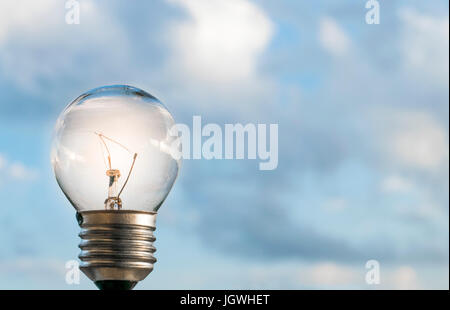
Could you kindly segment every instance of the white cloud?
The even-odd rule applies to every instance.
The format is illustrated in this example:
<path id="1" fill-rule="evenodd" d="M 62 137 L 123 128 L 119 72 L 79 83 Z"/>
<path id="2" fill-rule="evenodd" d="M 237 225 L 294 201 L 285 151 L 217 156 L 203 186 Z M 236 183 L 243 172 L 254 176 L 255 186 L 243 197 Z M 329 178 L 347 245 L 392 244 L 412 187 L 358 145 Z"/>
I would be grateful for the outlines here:
<path id="1" fill-rule="evenodd" d="M 2 274 L 2 280 L 0 283 L 0 289 L 72 289 L 75 287 L 67 284 L 66 285 L 65 278 L 67 270 L 65 267 L 66 262 L 58 258 L 47 258 L 21 256 L 11 259 L 6 259 L 0 260 L 0 274 Z M 89 284 L 87 279 L 83 279 L 85 283 L 81 282 L 81 286 L 76 286 L 79 288 L 84 288 L 84 283 Z"/>
<path id="2" fill-rule="evenodd" d="M 431 222 L 436 223 L 444 219 L 447 215 L 448 209 L 446 210 L 440 205 L 430 202 L 425 201 L 406 205 L 399 205 L 401 204 L 395 206 L 395 210 L 402 216 L 408 218 L 426 220 Z"/>
<path id="3" fill-rule="evenodd" d="M 388 285 L 392 287 L 393 289 L 408 290 L 420 289 L 419 282 L 416 272 L 412 267 L 408 266 L 402 266 L 392 271 L 394 272 L 388 274 L 387 279 Z"/>
<path id="4" fill-rule="evenodd" d="M 362 265 L 358 267 L 354 265 L 348 265 L 337 264 L 333 262 L 327 262 L 305 266 L 300 269 L 300 276 L 302 283 L 313 286 L 332 288 L 337 288 L 341 287 L 350 288 L 360 288 L 364 289 L 377 288 L 377 286 L 373 286 L 366 284 L 365 277 L 368 270 Z M 381 265 L 380 270 L 380 288 L 389 289 L 420 289 L 421 285 L 420 280 L 415 269 L 410 266 L 387 266 Z"/>
<path id="5" fill-rule="evenodd" d="M 323 48 L 335 55 L 338 56 L 345 54 L 348 50 L 350 45 L 350 40 L 345 32 L 338 24 L 333 18 L 325 17 L 320 20 L 319 29 L 319 40 Z"/>
<path id="6" fill-rule="evenodd" d="M 37 178 L 38 174 L 36 170 L 25 166 L 25 165 L 19 162 L 15 162 L 10 165 L 9 169 L 9 173 L 12 178 L 16 180 L 23 180 L 21 181 L 33 180 Z"/>
<path id="7" fill-rule="evenodd" d="M 416 216 L 427 219 L 436 220 L 442 219 L 446 217 L 446 210 L 440 205 L 439 205 L 429 202 L 430 203 L 426 203 L 422 204 L 416 208 L 413 212 L 414 212 Z"/>
<path id="8" fill-rule="evenodd" d="M 312 265 L 310 268 L 301 271 L 300 275 L 303 280 L 307 283 L 311 285 L 329 286 L 346 285 L 354 285 L 355 283 L 362 282 L 361 274 L 356 271 L 352 268 L 330 262 L 329 262 Z"/>
<path id="9" fill-rule="evenodd" d="M 64 7 L 58 7 L 58 0 L 31 1 L 27 0 L 7 1 L 0 1 L 0 70 L 7 73 L 7 78 L 15 81 L 25 88 L 29 88 L 28 83 L 38 76 L 47 74 L 50 69 L 47 63 L 42 63 L 42 58 L 36 57 L 37 49 L 29 49 L 25 52 L 21 52 L 17 49 L 17 45 L 21 46 L 26 45 L 33 46 L 45 42 L 45 37 L 54 32 L 58 28 L 54 26 L 55 17 L 60 14 L 63 18 L 64 11 L 60 10 Z M 20 43 L 14 43 L 18 38 Z"/>
<path id="10" fill-rule="evenodd" d="M 9 272 L 13 273 L 15 272 L 38 273 L 42 273 L 44 268 L 47 271 L 53 272 L 59 275 L 64 279 L 65 271 L 65 262 L 55 259 L 46 259 L 26 257 L 19 257 L 12 260 L 2 260 L 0 266 L 2 272 Z"/>
<path id="11" fill-rule="evenodd" d="M 408 192 L 412 187 L 412 186 L 411 182 L 407 179 L 401 176 L 397 175 L 391 175 L 383 180 L 381 184 L 381 189 L 385 192 L 390 192 L 394 193 L 401 192 Z"/>
<path id="12" fill-rule="evenodd" d="M 242 275 L 241 281 L 245 281 L 245 277 L 250 277 L 253 281 L 253 285 L 246 285 L 252 287 L 259 288 L 263 287 L 268 288 L 297 289 L 301 288 L 340 289 L 423 289 L 436 288 L 441 289 L 447 286 L 444 275 L 442 278 L 442 283 L 436 286 L 431 279 L 424 278 L 424 276 L 431 274 L 439 275 L 443 268 L 439 266 L 427 267 L 422 266 L 417 269 L 409 265 L 389 265 L 381 263 L 380 268 L 380 285 L 370 285 L 366 283 L 366 275 L 369 270 L 365 268 L 364 262 L 353 264 L 342 264 L 330 261 L 330 262 L 313 263 L 287 262 L 262 266 L 259 268 L 249 268 L 246 270 L 252 270 L 246 274 Z M 448 267 L 444 267 L 444 274 L 448 274 Z"/>
<path id="13" fill-rule="evenodd" d="M 437 277 L 441 274 L 448 274 L 448 267 L 436 266 L 427 267 L 421 266 L 416 268 L 408 265 L 396 265 L 380 263 L 380 285 L 370 285 L 366 283 L 366 275 L 369 269 L 365 268 L 365 262 L 358 262 L 351 264 L 343 264 L 330 261 L 311 263 L 299 261 L 284 261 L 275 263 L 263 264 L 255 262 L 249 265 L 244 265 L 243 269 L 227 268 L 216 275 L 224 279 L 229 278 L 235 281 L 232 287 L 238 289 L 244 288 L 263 289 L 374 289 L 442 289 L 448 286 L 448 277 L 442 276 L 437 285 L 433 278 L 427 280 L 427 276 Z M 207 279 L 202 285 L 207 285 Z"/>
<path id="14" fill-rule="evenodd" d="M 22 163 L 17 161 L 11 163 L 0 153 L 0 177 L 6 177 L 18 181 L 31 181 L 35 180 L 38 176 L 38 172 L 36 169 L 28 167 Z"/>
<path id="15" fill-rule="evenodd" d="M 324 206 L 326 210 L 335 211 L 341 211 L 347 208 L 348 207 L 348 203 L 346 199 L 339 197 L 335 198 L 333 198 L 327 201 L 326 200 L 325 206 Z"/>
<path id="16" fill-rule="evenodd" d="M 0 170 L 6 165 L 6 161 L 5 157 L 1 154 L 0 155 Z"/>
<path id="17" fill-rule="evenodd" d="M 448 167 L 449 153 L 449 149 L 448 130 L 431 114 L 422 110 L 383 108 L 374 112 L 373 114 L 378 138 L 378 142 L 382 152 L 386 155 L 385 162 L 396 168 L 407 168 L 424 172 L 445 172 L 445 168 Z"/>
<path id="18" fill-rule="evenodd" d="M 125 62 L 129 54 L 129 46 L 127 37 L 115 18 L 111 17 L 107 8 L 100 8 L 95 2 L 87 0 L 80 2 L 80 25 L 68 25 L 65 21 L 65 14 L 69 11 L 64 8 L 64 1 L 52 0 L 34 1 L 28 0 L 5 0 L 0 2 L 0 73 L 6 73 L 3 78 L 11 80 L 24 89 L 29 90 L 38 90 L 37 84 L 43 80 L 59 81 L 61 77 L 83 76 L 87 78 L 98 72 L 109 73 L 114 68 L 109 64 L 114 63 L 118 71 L 124 68 L 119 65 Z M 80 58 L 85 57 L 86 47 L 93 51 L 90 55 L 99 55 L 96 66 L 80 66 Z M 92 70 L 81 75 L 80 70 Z M 46 90 L 40 90 L 48 95 L 52 94 Z"/>
<path id="19" fill-rule="evenodd" d="M 238 278 L 243 287 L 259 289 L 261 288 L 270 289 L 301 289 L 305 288 L 309 289 L 314 288 L 330 289 L 343 288 L 364 288 L 365 284 L 364 279 L 365 272 L 364 265 L 357 267 L 330 262 L 309 263 L 290 261 L 281 262 L 261 265 L 253 264 L 247 267 L 245 272 L 239 274 Z"/>
<path id="20" fill-rule="evenodd" d="M 427 16 L 413 10 L 406 8 L 399 10 L 399 16 L 403 23 L 403 28 L 400 42 L 403 55 L 404 65 L 407 72 L 424 81 L 438 84 L 443 86 L 448 87 L 449 63 L 449 21 L 448 16 L 440 18 L 435 16 Z"/>
<path id="21" fill-rule="evenodd" d="M 30 30 L 38 28 L 45 24 L 46 13 L 53 11 L 56 13 L 62 7 L 58 6 L 59 1 L 55 0 L 29 1 L 31 0 L 5 0 L 0 2 L 0 44 L 13 35 L 15 31 L 26 28 Z"/>
<path id="22" fill-rule="evenodd" d="M 247 79 L 254 79 L 257 75 L 257 69 L 259 57 L 268 45 L 273 33 L 273 26 L 271 21 L 261 9 L 249 1 L 245 0 L 192 0 L 188 1 L 178 0 L 171 1 L 186 10 L 189 15 L 188 19 L 180 22 L 176 22 L 172 29 L 171 36 L 173 52 L 172 64 L 175 70 L 189 78 L 205 82 L 211 85 L 224 83 L 238 84 Z"/>
<path id="23" fill-rule="evenodd" d="M 394 131 L 388 134 L 387 140 L 390 151 L 398 161 L 407 166 L 422 169 L 435 169 L 448 165 L 448 160 L 449 152 L 448 135 L 445 129 L 429 114 L 417 112 L 405 112 L 398 116 Z"/>

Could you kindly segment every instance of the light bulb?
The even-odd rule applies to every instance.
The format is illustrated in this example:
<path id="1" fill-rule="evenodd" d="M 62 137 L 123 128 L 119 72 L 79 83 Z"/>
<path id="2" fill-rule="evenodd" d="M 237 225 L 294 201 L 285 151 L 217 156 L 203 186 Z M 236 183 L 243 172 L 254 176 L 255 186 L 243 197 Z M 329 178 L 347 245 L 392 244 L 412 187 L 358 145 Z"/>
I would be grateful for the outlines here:
<path id="1" fill-rule="evenodd" d="M 56 179 L 63 192 L 77 212 L 77 219 L 82 230 L 80 234 L 81 239 L 80 269 L 100 288 L 131 288 L 150 273 L 156 260 L 152 255 L 155 250 L 153 246 L 156 215 L 159 208 L 167 196 L 174 183 L 180 168 L 181 160 L 172 156 L 171 148 L 177 138 L 169 134 L 170 130 L 175 123 L 170 113 L 159 100 L 142 90 L 130 86 L 118 85 L 97 88 L 82 94 L 65 108 L 59 117 L 55 125 L 51 159 Z"/>

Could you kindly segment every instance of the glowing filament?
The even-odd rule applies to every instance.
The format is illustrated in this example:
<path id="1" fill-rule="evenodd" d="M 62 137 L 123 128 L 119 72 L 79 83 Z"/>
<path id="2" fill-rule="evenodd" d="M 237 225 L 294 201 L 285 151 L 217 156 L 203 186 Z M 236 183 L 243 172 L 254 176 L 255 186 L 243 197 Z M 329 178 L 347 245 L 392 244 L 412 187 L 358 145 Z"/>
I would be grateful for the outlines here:
<path id="1" fill-rule="evenodd" d="M 107 153 L 108 165 L 105 161 L 106 169 L 106 174 L 109 178 L 108 189 L 108 196 L 105 201 L 105 209 L 109 209 L 111 210 L 118 209 L 118 210 L 122 208 L 122 202 L 120 196 L 128 181 L 130 177 L 132 169 L 133 169 L 137 155 L 137 153 L 134 153 L 132 163 L 126 179 L 122 187 L 118 193 L 118 181 L 121 175 L 120 170 L 112 168 L 112 163 L 111 154 L 105 140 L 112 142 L 118 145 L 124 149 L 131 154 L 130 150 L 120 143 L 100 133 L 94 132 L 100 139 Z"/>

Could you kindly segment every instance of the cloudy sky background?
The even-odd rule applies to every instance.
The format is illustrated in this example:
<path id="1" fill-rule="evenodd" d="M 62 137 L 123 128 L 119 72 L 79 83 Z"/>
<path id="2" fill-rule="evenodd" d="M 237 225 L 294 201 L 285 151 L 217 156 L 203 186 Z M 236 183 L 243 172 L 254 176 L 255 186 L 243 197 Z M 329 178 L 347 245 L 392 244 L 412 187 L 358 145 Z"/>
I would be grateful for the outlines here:
<path id="1" fill-rule="evenodd" d="M 365 1 L 291 1 L 207 0 L 133 1 L 81 1 L 80 25 L 65 24 L 65 0 L 8 0 L 0 2 L 0 289 L 91 289 L 95 286 L 83 275 L 79 286 L 65 284 L 65 261 L 77 258 L 79 239 L 75 213 L 54 181 L 49 158 L 52 129 L 58 114 L 70 101 L 89 89 L 108 84 L 128 84 L 144 89 L 162 100 L 179 123 L 192 124 L 192 115 L 201 115 L 204 123 L 279 123 L 279 165 L 275 171 L 259 171 L 257 160 L 185 160 L 178 180 L 158 215 L 156 269 L 136 288 L 147 289 L 208 289 L 401 288 L 448 289 L 449 259 L 449 89 L 449 22 L 447 1 L 380 1 L 380 25 L 368 25 L 365 21 Z M 366 262 L 372 258 L 381 263 L 381 285 L 372 286 L 365 284 Z"/>

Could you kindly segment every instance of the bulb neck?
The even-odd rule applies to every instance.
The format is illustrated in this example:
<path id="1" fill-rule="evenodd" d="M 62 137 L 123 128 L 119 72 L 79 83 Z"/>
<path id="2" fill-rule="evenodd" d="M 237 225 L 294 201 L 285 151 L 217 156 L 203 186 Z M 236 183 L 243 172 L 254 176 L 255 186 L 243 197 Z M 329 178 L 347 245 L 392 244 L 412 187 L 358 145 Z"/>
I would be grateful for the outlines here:
<path id="1" fill-rule="evenodd" d="M 156 227 L 156 212 L 149 212 L 125 210 L 98 210 L 94 211 L 85 211 L 77 213 L 77 219 L 81 229 L 80 235 L 81 241 L 79 246 L 81 250 L 79 257 L 81 261 L 80 268 L 86 276 L 96 283 L 100 289 L 131 289 L 138 282 L 144 279 L 153 269 L 153 265 L 157 260 L 152 256 L 156 250 L 152 243 L 156 240 L 153 233 Z"/>

